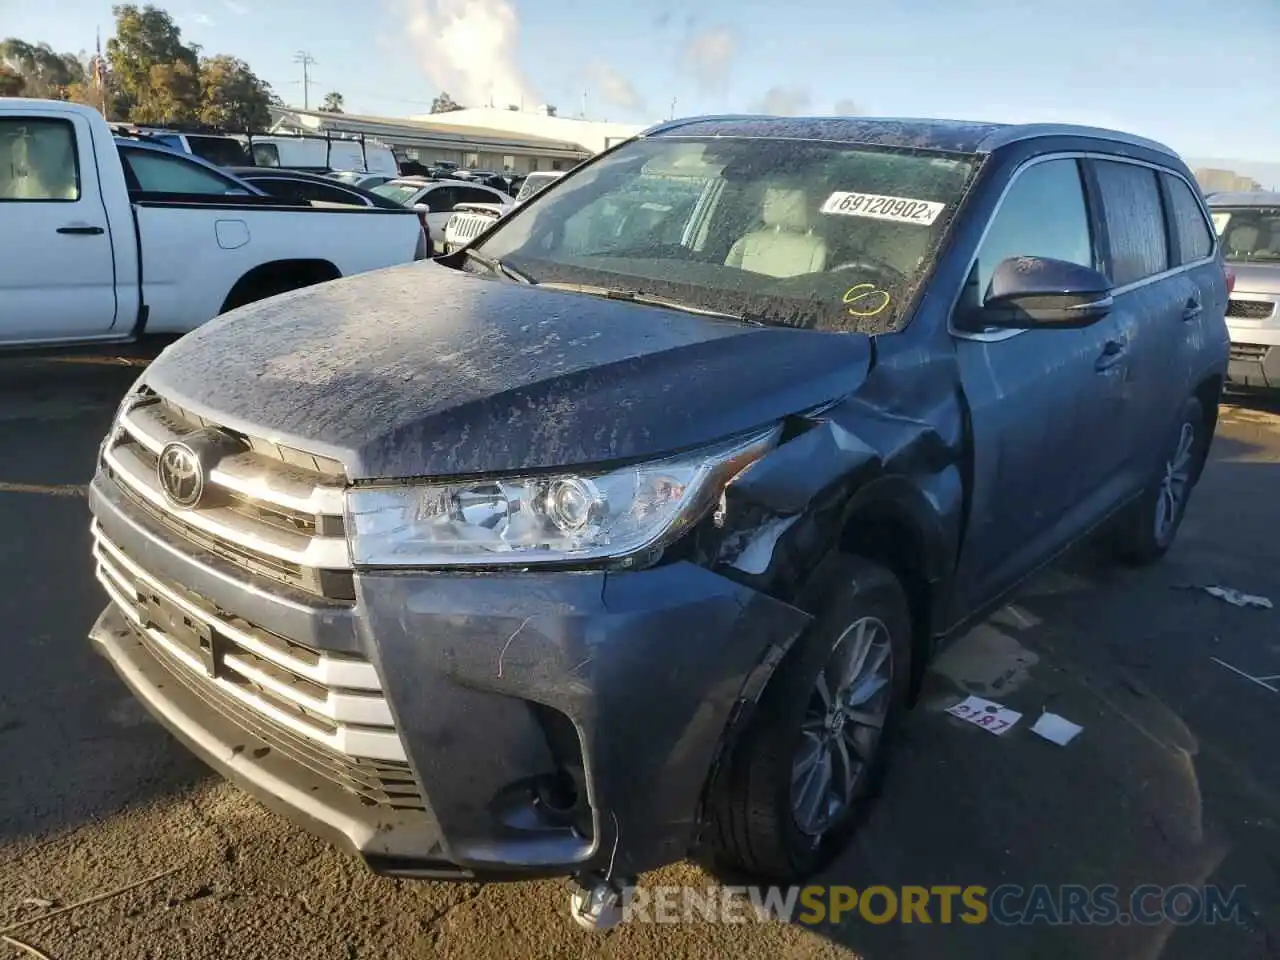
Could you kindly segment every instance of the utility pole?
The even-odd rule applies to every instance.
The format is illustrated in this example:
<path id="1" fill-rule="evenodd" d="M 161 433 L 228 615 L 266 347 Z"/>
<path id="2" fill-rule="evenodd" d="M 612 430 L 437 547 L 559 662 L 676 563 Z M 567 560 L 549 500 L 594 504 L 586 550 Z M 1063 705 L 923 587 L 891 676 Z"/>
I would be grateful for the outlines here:
<path id="1" fill-rule="evenodd" d="M 311 83 L 309 71 L 311 66 L 316 63 L 315 58 L 306 51 L 299 51 L 293 58 L 293 62 L 301 64 L 303 73 L 303 80 L 304 110 L 309 110 L 309 91 Z"/>
<path id="2" fill-rule="evenodd" d="M 669 119 L 674 120 L 675 113 L 677 101 L 678 98 L 673 97 L 671 103 L 671 110 Z"/>

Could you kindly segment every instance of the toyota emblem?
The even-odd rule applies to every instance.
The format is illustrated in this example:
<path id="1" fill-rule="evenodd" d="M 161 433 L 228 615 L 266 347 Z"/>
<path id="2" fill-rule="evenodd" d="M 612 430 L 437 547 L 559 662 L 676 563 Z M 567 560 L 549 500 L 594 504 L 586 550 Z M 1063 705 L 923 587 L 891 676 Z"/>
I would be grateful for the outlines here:
<path id="1" fill-rule="evenodd" d="M 157 463 L 157 473 L 160 486 L 166 499 L 179 508 L 189 509 L 197 506 L 203 497 L 206 483 L 205 470 L 201 458 L 192 447 L 181 441 L 171 441 L 162 448 Z"/>

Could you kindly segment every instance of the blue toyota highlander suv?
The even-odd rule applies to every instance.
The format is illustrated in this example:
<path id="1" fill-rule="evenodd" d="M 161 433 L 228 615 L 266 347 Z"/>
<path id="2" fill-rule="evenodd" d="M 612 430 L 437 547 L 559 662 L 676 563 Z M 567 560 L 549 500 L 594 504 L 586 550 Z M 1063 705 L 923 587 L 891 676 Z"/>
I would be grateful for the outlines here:
<path id="1" fill-rule="evenodd" d="M 570 874 L 595 887 L 692 854 L 782 883 L 810 873 L 841 847 L 885 757 L 887 740 L 933 652 L 1067 547 L 1096 532 L 1126 563 L 1154 562 L 1172 543 L 1213 437 L 1228 353 L 1225 271 L 1204 202 L 1186 166 L 1164 145 L 1098 128 L 928 121 L 732 117 L 673 121 L 594 158 L 458 251 L 437 261 L 324 284 L 233 311 L 168 347 L 122 401 L 90 490 L 97 571 L 111 601 L 91 634 L 134 693 L 197 754 L 268 804 L 394 876 L 480 878 Z"/>

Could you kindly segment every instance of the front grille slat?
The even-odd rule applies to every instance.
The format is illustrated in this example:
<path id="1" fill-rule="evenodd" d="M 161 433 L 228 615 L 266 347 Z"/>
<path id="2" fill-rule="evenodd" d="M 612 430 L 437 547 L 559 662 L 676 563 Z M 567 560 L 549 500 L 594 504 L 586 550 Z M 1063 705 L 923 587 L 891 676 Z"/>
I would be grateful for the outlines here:
<path id="1" fill-rule="evenodd" d="M 1233 343 L 1230 346 L 1230 359 L 1237 360 L 1260 362 L 1264 361 L 1268 352 L 1271 348 L 1265 345 Z"/>
<path id="2" fill-rule="evenodd" d="M 372 664 L 362 658 L 319 651 L 279 638 L 266 642 L 270 635 L 238 618 L 223 615 L 214 605 L 147 572 L 119 546 L 109 540 L 95 522 L 92 531 L 98 579 L 157 660 L 201 700 L 292 761 L 350 792 L 367 805 L 406 811 L 427 809 Z M 199 635 L 204 630 L 217 634 L 224 651 L 216 679 L 208 675 L 202 663 Z M 144 595 L 162 597 L 172 614 L 156 625 L 156 614 L 143 615 Z"/>
<path id="3" fill-rule="evenodd" d="M 309 595 L 335 611 L 355 601 L 354 580 L 344 521 L 345 471 L 340 463 L 278 442 L 233 431 L 179 406 L 144 386 L 127 399 L 103 448 L 98 483 L 111 486 L 110 501 L 135 524 L 176 551 L 260 591 L 265 587 L 301 603 Z M 373 664 L 366 657 L 317 649 L 260 627 L 182 585 L 158 577 L 116 543 L 95 520 L 92 531 L 97 578 L 155 660 L 204 703 L 290 761 L 345 790 L 370 807 L 428 812 Z M 206 494 L 192 509 L 179 508 L 164 494 L 158 460 L 166 445 L 202 431 L 217 431 L 206 467 Z"/>
<path id="4" fill-rule="evenodd" d="M 1276 310 L 1276 303 L 1270 301 L 1229 298 L 1226 314 L 1228 318 L 1259 320 L 1264 320 L 1272 317 Z"/>

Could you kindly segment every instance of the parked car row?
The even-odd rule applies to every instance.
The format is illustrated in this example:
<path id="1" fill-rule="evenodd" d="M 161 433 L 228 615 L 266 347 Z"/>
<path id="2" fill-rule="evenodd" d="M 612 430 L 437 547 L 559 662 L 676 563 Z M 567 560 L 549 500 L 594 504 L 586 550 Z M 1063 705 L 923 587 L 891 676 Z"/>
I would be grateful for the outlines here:
<path id="1" fill-rule="evenodd" d="M 425 229 L 436 248 L 440 249 L 444 243 L 446 225 L 458 204 L 487 204 L 503 210 L 509 209 L 516 200 L 506 193 L 484 184 L 454 179 L 436 179 L 424 177 L 401 177 L 376 186 L 371 192 L 381 197 L 417 211 Z"/>
<path id="2" fill-rule="evenodd" d="M 515 198 L 515 202 L 506 208 L 484 203 L 464 203 L 454 207 L 455 213 L 447 221 L 444 233 L 443 253 L 450 253 L 473 241 L 505 214 L 564 176 L 564 172 L 532 172 L 525 178 Z"/>

